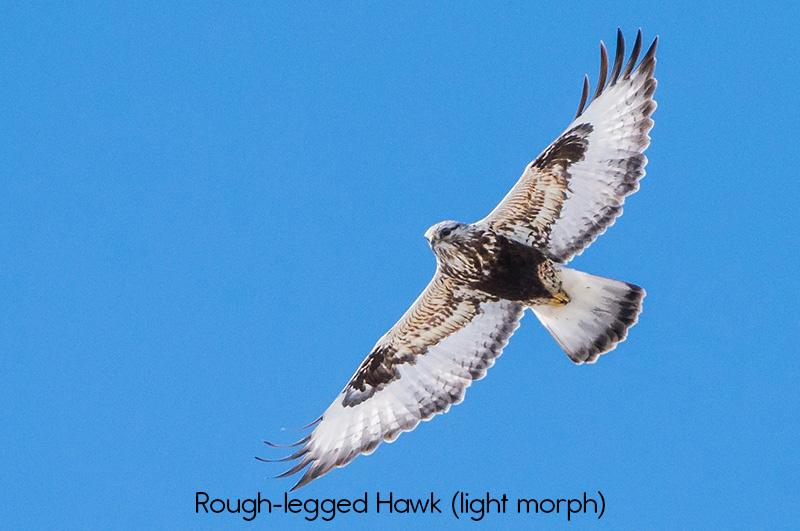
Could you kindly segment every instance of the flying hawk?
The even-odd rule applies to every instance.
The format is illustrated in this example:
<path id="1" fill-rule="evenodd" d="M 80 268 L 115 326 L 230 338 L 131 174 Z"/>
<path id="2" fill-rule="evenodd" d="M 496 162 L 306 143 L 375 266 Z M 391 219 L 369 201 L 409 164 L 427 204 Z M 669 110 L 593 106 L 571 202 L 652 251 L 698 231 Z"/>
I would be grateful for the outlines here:
<path id="1" fill-rule="evenodd" d="M 656 38 L 635 69 L 643 40 L 640 29 L 630 57 L 624 66 L 624 39 L 618 29 L 615 61 L 608 77 L 608 55 L 601 41 L 600 79 L 588 108 L 589 82 L 586 76 L 576 118 L 546 150 L 527 166 L 517 184 L 486 218 L 471 224 L 444 220 L 424 233 L 437 259 L 437 269 L 430 283 L 403 317 L 380 339 L 327 410 L 308 427 L 314 430 L 292 446 L 300 449 L 279 461 L 300 460 L 279 478 L 295 474 L 309 466 L 293 490 L 354 459 L 358 454 L 370 454 L 384 441 L 390 442 L 463 399 L 467 386 L 483 377 L 514 333 L 526 308 L 530 308 L 574 363 L 592 363 L 625 339 L 628 329 L 636 322 L 645 292 L 638 286 L 573 270 L 562 266 L 592 243 L 621 213 L 625 197 L 637 190 L 647 161 L 643 153 L 651 141 L 648 134 L 653 125 Z"/>

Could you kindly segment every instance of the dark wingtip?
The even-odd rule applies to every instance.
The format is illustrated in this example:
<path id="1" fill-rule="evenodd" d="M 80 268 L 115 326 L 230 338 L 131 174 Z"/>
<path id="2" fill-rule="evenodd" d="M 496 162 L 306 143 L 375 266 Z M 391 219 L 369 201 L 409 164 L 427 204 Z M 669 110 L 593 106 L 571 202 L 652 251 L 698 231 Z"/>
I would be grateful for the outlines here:
<path id="1" fill-rule="evenodd" d="M 298 428 L 281 428 L 281 431 L 302 431 L 310 428 L 314 426 L 319 423 L 322 419 L 321 415 L 320 417 L 309 423 L 305 425 Z"/>
<path id="2" fill-rule="evenodd" d="M 309 459 L 307 455 L 307 457 L 303 459 L 288 470 L 274 477 L 277 478 L 284 478 L 295 474 L 311 463 L 314 459 Z"/>
<path id="3" fill-rule="evenodd" d="M 609 86 L 612 86 L 616 83 L 620 73 L 624 59 L 625 41 L 621 30 L 618 26 L 617 33 L 617 37 L 615 59 L 609 82 Z"/>
<path id="4" fill-rule="evenodd" d="M 589 89 L 589 80 L 588 75 L 585 75 L 581 98 L 577 113 L 576 112 L 575 118 L 578 118 L 582 113 L 586 104 L 588 99 Z"/>
<path id="5" fill-rule="evenodd" d="M 257 456 L 255 456 L 255 459 L 260 462 L 267 463 L 271 463 L 282 462 L 290 460 L 288 456 L 284 458 L 280 459 L 268 459 Z"/>
<path id="6" fill-rule="evenodd" d="M 254 458 L 260 462 L 267 463 L 277 463 L 290 461 L 294 459 L 292 456 L 287 456 L 283 458 L 277 459 L 270 459 L 262 458 L 257 456 Z"/>
<path id="7" fill-rule="evenodd" d="M 600 69 L 600 73 L 595 93 L 592 99 L 594 100 L 601 95 L 605 87 L 606 79 L 608 71 L 608 56 L 606 48 L 603 42 L 601 40 L 600 47 L 601 65 Z"/>
<path id="8" fill-rule="evenodd" d="M 632 71 L 635 65 L 641 50 L 642 42 L 642 33 L 641 28 L 639 28 L 632 52 L 629 60 L 626 66 L 622 76 L 623 79 L 627 79 Z"/>
<path id="9" fill-rule="evenodd" d="M 288 456 L 278 459 L 269 459 L 258 457 L 254 457 L 259 461 L 267 463 L 272 463 L 292 461 L 293 460 L 303 456 L 309 451 L 308 447 L 304 447 L 299 450 Z"/>
<path id="10" fill-rule="evenodd" d="M 654 60 L 658 42 L 658 36 L 656 36 L 651 45 L 648 49 L 644 56 L 640 65 L 646 65 L 650 63 L 650 62 Z"/>
<path id="11" fill-rule="evenodd" d="M 310 467 L 305 473 L 302 477 L 290 490 L 290 492 L 294 491 L 306 485 L 318 477 L 320 476 L 313 472 L 313 467 Z"/>
<path id="12" fill-rule="evenodd" d="M 296 447 L 306 443 L 310 440 L 311 435 L 310 434 L 294 443 L 286 445 L 281 445 L 277 444 L 264 440 L 262 442 L 267 445 L 273 448 L 277 448 L 281 449 L 290 448 Z"/>
<path id="13" fill-rule="evenodd" d="M 320 423 L 323 417 L 321 416 L 315 420 L 304 426 L 298 429 L 299 430 L 303 430 L 308 429 L 315 426 L 319 423 Z"/>
<path id="14" fill-rule="evenodd" d="M 636 39 L 630 56 L 622 72 L 622 66 L 625 61 L 625 42 L 622 30 L 618 26 L 615 57 L 611 75 L 607 77 L 609 64 L 607 49 L 601 40 L 600 47 L 601 61 L 599 78 L 597 86 L 591 101 L 595 100 L 602 94 L 606 87 L 611 87 L 620 79 L 628 79 L 636 66 L 642 47 L 642 29 L 638 28 Z M 658 40 L 657 35 L 639 64 L 637 71 L 653 68 Z M 580 117 L 583 113 L 589 100 L 589 91 L 590 87 L 588 75 L 584 79 L 581 99 L 574 119 Z"/>

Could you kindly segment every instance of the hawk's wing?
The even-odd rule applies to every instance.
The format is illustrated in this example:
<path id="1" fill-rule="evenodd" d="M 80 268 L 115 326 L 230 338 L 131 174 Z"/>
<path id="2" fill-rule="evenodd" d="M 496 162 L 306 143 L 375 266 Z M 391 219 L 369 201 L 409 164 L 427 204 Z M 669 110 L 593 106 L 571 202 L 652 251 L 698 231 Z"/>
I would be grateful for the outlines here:
<path id="1" fill-rule="evenodd" d="M 462 400 L 466 389 L 473 381 L 483 377 L 518 326 L 524 310 L 523 305 L 509 301 L 492 301 L 459 286 L 454 280 L 438 272 L 411 308 L 374 347 L 344 389 L 315 424 L 313 432 L 293 446 L 300 446 L 299 450 L 283 460 L 301 459 L 296 465 L 279 477 L 290 476 L 311 465 L 292 490 L 302 486 L 337 467 L 344 466 L 360 454 L 370 454 L 383 440 L 392 442 L 404 431 L 411 431 L 422 420 L 427 420 Z"/>
<path id="2" fill-rule="evenodd" d="M 527 167 L 520 179 L 498 206 L 482 221 L 497 231 L 511 238 L 535 247 L 557 262 L 565 263 L 581 252 L 621 214 L 625 197 L 638 189 L 638 180 L 644 176 L 647 159 L 643 154 L 650 141 L 648 134 L 654 122 L 649 118 L 657 106 L 653 98 L 656 85 L 654 77 L 656 38 L 637 68 L 633 71 L 641 46 L 640 30 L 632 54 L 623 72 L 624 40 L 618 30 L 616 57 L 609 83 L 605 86 L 608 63 L 605 47 L 601 44 L 601 71 L 599 83 L 591 104 L 583 111 L 588 95 L 588 77 L 585 81 L 582 100 L 576 118 L 561 135 Z"/>

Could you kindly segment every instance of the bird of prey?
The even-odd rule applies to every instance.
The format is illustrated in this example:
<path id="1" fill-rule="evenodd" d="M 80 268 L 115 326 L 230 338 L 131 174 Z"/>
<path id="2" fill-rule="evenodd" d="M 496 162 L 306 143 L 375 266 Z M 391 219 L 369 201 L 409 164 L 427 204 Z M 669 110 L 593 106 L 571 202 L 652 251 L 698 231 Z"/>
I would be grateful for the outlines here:
<path id="1" fill-rule="evenodd" d="M 299 449 L 279 461 L 300 460 L 278 478 L 293 475 L 307 468 L 293 490 L 354 459 L 360 454 L 370 454 L 384 441 L 390 442 L 463 399 L 467 386 L 483 377 L 514 333 L 525 310 L 530 308 L 574 363 L 592 363 L 623 340 L 639 315 L 645 291 L 637 286 L 564 267 L 567 262 L 593 242 L 621 213 L 625 197 L 637 190 L 647 161 L 643 153 L 649 144 L 656 83 L 654 76 L 657 37 L 636 67 L 643 39 L 640 29 L 628 61 L 624 61 L 624 38 L 618 29 L 616 56 L 609 76 L 607 51 L 601 41 L 600 79 L 588 108 L 589 82 L 586 76 L 577 115 L 563 133 L 526 167 L 516 185 L 487 217 L 474 223 L 442 221 L 424 233 L 437 259 L 437 268 L 430 283 L 403 317 L 380 339 L 327 410 L 308 427 L 314 431 L 291 446 Z"/>

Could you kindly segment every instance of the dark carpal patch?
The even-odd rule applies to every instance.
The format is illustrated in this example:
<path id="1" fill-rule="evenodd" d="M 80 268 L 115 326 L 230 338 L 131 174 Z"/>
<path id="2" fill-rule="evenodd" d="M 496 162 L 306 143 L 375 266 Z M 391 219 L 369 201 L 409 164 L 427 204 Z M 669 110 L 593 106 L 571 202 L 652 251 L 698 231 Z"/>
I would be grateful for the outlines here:
<path id="1" fill-rule="evenodd" d="M 551 169 L 557 165 L 561 165 L 564 170 L 571 165 L 582 160 L 588 148 L 588 142 L 587 138 L 594 128 L 589 124 L 585 123 L 576 126 L 563 134 L 541 155 L 531 164 L 532 168 L 543 170 Z"/>
<path id="2" fill-rule="evenodd" d="M 355 406 L 373 395 L 375 391 L 381 388 L 398 377 L 395 364 L 404 361 L 395 359 L 393 350 L 385 346 L 381 346 L 374 349 L 362 363 L 358 370 L 346 387 L 344 402 L 344 406 Z"/>
<path id="3" fill-rule="evenodd" d="M 480 279 L 473 282 L 472 287 L 506 300 L 521 301 L 549 296 L 539 275 L 538 266 L 543 263 L 546 259 L 540 251 L 504 237 L 498 235 L 496 241 L 490 261 L 485 265 L 485 275 Z"/>

